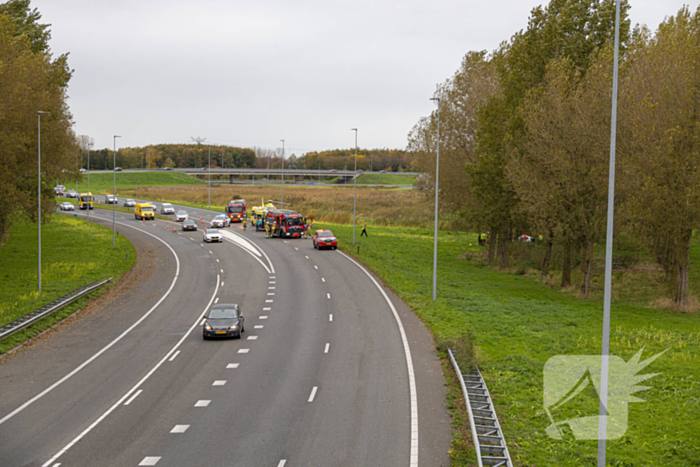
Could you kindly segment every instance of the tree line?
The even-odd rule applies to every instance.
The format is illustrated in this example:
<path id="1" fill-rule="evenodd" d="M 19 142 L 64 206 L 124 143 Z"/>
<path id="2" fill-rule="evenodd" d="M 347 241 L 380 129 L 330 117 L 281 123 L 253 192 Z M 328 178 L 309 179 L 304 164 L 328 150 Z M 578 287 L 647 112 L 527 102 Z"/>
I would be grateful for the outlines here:
<path id="1" fill-rule="evenodd" d="M 462 217 L 471 229 L 488 232 L 488 262 L 507 269 L 512 241 L 524 231 L 541 235 L 545 244 L 540 261 L 543 276 L 551 266 L 553 247 L 561 250 L 562 287 L 571 285 L 572 255 L 580 251 L 584 275 L 581 286 L 584 296 L 589 293 L 595 245 L 605 241 L 609 166 L 615 0 L 553 0 L 546 6 L 532 9 L 527 29 L 519 32 L 493 52 L 468 52 L 454 76 L 439 86 L 434 97 L 440 98 L 440 185 L 441 211 Z M 631 239 L 664 268 L 678 306 L 688 306 L 690 247 L 694 229 L 700 227 L 700 72 L 700 9 L 693 13 L 686 7 L 667 19 L 653 32 L 644 26 L 631 27 L 628 15 L 629 3 L 622 0 L 617 146 L 616 239 Z M 409 136 L 409 149 L 417 155 L 421 169 L 434 175 L 438 111 L 416 123 Z"/>
<path id="2" fill-rule="evenodd" d="M 72 74 L 67 62 L 67 53 L 54 58 L 48 45 L 51 35 L 49 25 L 40 23 L 41 15 L 36 9 L 31 10 L 29 0 L 11 0 L 0 5 L 0 201 L 0 245 L 4 243 L 12 223 L 20 216 L 36 221 L 39 214 L 43 218 L 55 210 L 53 187 L 57 180 L 75 180 L 79 173 L 74 159 L 78 149 L 76 138 L 72 130 L 72 117 L 67 104 L 67 87 Z M 38 190 L 38 144 L 38 111 L 50 113 L 41 116 L 41 185 Z M 42 200 L 42 212 L 37 213 L 39 195 Z"/>

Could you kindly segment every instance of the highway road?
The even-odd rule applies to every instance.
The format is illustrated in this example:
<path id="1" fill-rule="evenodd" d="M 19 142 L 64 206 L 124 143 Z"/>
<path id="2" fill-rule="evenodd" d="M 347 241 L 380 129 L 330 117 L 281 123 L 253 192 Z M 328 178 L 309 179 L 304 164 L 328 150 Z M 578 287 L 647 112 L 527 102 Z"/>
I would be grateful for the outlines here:
<path id="1" fill-rule="evenodd" d="M 447 466 L 451 438 L 442 372 L 429 333 L 413 313 L 374 277 L 339 251 L 316 251 L 309 240 L 264 239 L 264 234 L 232 225 L 221 244 L 203 244 L 201 232 L 171 231 L 177 223 L 158 220 L 142 223 L 129 214 L 117 212 L 117 229 L 136 245 L 138 264 L 119 284 L 74 317 L 0 362 L 0 466 L 280 466 Z M 201 328 L 203 312 L 216 303 L 239 303 L 246 320 L 242 339 L 203 341 Z M 112 212 L 96 208 L 90 220 L 111 226 Z M 192 217 L 208 222 L 217 213 L 185 207 Z"/>

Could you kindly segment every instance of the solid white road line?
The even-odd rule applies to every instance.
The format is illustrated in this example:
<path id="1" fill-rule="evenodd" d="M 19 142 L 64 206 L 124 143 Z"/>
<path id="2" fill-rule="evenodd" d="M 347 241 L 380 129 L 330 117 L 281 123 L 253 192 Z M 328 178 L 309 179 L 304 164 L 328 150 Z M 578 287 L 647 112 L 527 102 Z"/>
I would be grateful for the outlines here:
<path id="1" fill-rule="evenodd" d="M 287 461 L 285 460 L 287 459 L 281 459 L 277 467 L 283 467 L 285 466 Z"/>
<path id="2" fill-rule="evenodd" d="M 223 386 L 225 385 L 227 381 L 225 380 L 217 380 L 213 382 L 212 386 Z"/>
<path id="3" fill-rule="evenodd" d="M 239 363 L 230 363 L 225 367 L 228 369 L 235 369 L 239 367 Z"/>
<path id="4" fill-rule="evenodd" d="M 103 420 L 129 397 L 139 387 L 153 375 L 157 370 L 178 348 L 198 325 L 199 317 L 196 320 L 182 337 L 168 353 L 139 381 L 128 392 L 74 439 L 63 448 L 51 459 L 41 466 L 47 467 L 91 431 Z M 211 305 L 219 290 L 220 276 L 217 276 L 215 289 L 207 305 L 201 313 L 203 314 Z"/>
<path id="5" fill-rule="evenodd" d="M 107 345 L 65 376 L 1 419 L 0 420 L 0 425 L 4 423 L 37 401 L 69 379 L 80 371 L 121 340 L 149 316 L 169 295 L 173 289 L 179 277 L 180 267 L 180 263 L 179 258 L 172 247 L 163 240 L 156 236 L 143 230 L 127 224 L 121 223 L 116 223 L 132 228 L 152 237 L 164 244 L 170 250 L 174 256 L 176 261 L 176 271 L 170 286 L 163 296 L 143 315 L 133 324 Z"/>
<path id="6" fill-rule="evenodd" d="M 257 340 L 258 338 L 258 336 L 249 336 L 248 335 L 247 340 Z"/>
<path id="7" fill-rule="evenodd" d="M 333 320 L 333 314 L 329 314 L 329 321 L 332 322 Z"/>
<path id="8" fill-rule="evenodd" d="M 313 402 L 314 399 L 317 391 L 318 387 L 314 386 L 308 399 L 308 403 Z"/>
<path id="9" fill-rule="evenodd" d="M 149 456 L 151 457 L 146 457 L 137 465 L 142 466 L 154 466 L 158 463 L 161 458 L 162 457 Z"/>
<path id="10" fill-rule="evenodd" d="M 329 351 L 330 343 L 326 343 L 325 350 L 324 348 L 324 353 L 328 353 Z"/>
<path id="11" fill-rule="evenodd" d="M 331 297 L 330 293 L 327 293 L 327 298 L 330 299 L 331 299 Z"/>
<path id="12" fill-rule="evenodd" d="M 211 400 L 199 400 L 195 403 L 194 407 L 207 407 L 211 402 Z"/>
<path id="13" fill-rule="evenodd" d="M 179 354 L 181 351 L 179 350 L 177 351 L 170 357 L 168 361 L 172 362 Z"/>
<path id="14" fill-rule="evenodd" d="M 268 319 L 268 316 L 264 315 L 263 315 L 259 317 L 259 319 L 264 320 Z"/>
<path id="15" fill-rule="evenodd" d="M 396 320 L 400 333 L 404 349 L 409 380 L 411 423 L 410 465 L 410 467 L 418 467 L 418 422 L 417 393 L 414 369 L 408 340 L 400 317 L 395 307 L 384 290 L 374 277 L 361 265 L 347 255 L 338 250 L 335 251 L 340 254 L 353 263 L 367 275 L 381 293 L 389 306 Z"/>
<path id="16" fill-rule="evenodd" d="M 199 325 L 202 326 L 205 324 L 206 320 L 206 318 L 203 318 Z"/>
<path id="17" fill-rule="evenodd" d="M 239 349 L 237 353 L 244 354 L 250 353 L 249 352 L 250 349 L 246 348 L 242 348 L 240 349 Z"/>
<path id="18" fill-rule="evenodd" d="M 190 426 L 191 425 L 175 425 L 175 427 L 169 432 L 172 433 L 185 433 Z"/>
<path id="19" fill-rule="evenodd" d="M 132 397 L 127 400 L 124 404 L 126 406 L 128 406 L 136 397 L 142 393 L 142 390 L 139 390 L 135 393 L 134 393 Z"/>

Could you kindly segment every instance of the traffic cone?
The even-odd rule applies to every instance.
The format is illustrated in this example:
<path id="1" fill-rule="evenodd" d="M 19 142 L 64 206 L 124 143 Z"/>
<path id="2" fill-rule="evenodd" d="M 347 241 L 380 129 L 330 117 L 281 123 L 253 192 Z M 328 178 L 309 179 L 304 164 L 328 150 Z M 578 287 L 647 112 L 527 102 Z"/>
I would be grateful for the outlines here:
<path id="1" fill-rule="evenodd" d="M 142 218 L 143 223 L 145 224 L 145 218 Z"/>
<path id="2" fill-rule="evenodd" d="M 200 221 L 202 225 L 204 224 L 203 219 L 203 217 L 200 217 Z"/>
<path id="3" fill-rule="evenodd" d="M 166 224 L 166 230 L 169 230 L 169 224 Z"/>

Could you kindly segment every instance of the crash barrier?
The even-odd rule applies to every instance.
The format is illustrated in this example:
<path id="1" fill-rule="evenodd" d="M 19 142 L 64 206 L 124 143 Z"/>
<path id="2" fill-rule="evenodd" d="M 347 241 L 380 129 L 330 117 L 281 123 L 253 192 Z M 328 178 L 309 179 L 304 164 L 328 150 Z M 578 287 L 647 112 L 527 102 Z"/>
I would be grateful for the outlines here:
<path id="1" fill-rule="evenodd" d="M 87 294 L 97 289 L 113 279 L 110 278 L 100 282 L 95 282 L 79 288 L 25 315 L 18 319 L 0 327 L 0 340 L 1 340 L 37 322 L 47 316 L 75 301 Z"/>
<path id="2" fill-rule="evenodd" d="M 455 359 L 452 351 L 448 347 L 448 353 L 452 364 L 458 376 L 464 394 L 479 467 L 487 466 L 504 467 L 513 467 L 509 452 L 488 390 L 478 367 L 466 374 L 462 373 Z"/>

